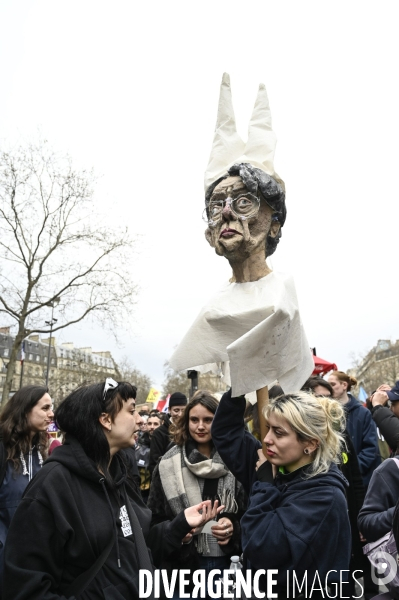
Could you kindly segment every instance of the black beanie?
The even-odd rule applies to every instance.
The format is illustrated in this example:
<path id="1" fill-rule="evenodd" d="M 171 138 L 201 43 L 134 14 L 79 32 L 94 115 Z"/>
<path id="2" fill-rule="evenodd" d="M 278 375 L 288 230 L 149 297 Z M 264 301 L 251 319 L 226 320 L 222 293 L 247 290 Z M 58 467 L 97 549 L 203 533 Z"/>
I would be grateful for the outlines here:
<path id="1" fill-rule="evenodd" d="M 187 398 L 184 394 L 179 392 L 172 393 L 169 399 L 169 408 L 171 408 L 175 406 L 186 406 L 188 402 Z"/>

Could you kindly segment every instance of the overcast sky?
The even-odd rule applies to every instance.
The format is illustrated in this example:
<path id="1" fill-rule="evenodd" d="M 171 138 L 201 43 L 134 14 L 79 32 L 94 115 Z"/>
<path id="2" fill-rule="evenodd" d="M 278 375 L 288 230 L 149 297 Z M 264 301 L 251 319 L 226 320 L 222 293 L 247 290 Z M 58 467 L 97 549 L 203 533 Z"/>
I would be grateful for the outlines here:
<path id="1" fill-rule="evenodd" d="M 78 164 L 93 168 L 100 177 L 96 190 L 97 207 L 115 224 L 129 225 L 132 237 L 138 236 L 138 254 L 130 275 L 142 287 L 135 310 L 133 330 L 119 334 L 124 347 L 118 347 L 106 331 L 86 323 L 67 330 L 56 339 L 99 350 L 111 349 L 116 360 L 126 354 L 160 386 L 163 378 L 163 365 L 208 298 L 231 276 L 228 262 L 215 254 L 204 239 L 203 206 L 203 176 L 212 143 L 222 72 L 230 72 L 238 128 L 244 139 L 259 83 L 266 83 L 277 140 L 275 169 L 286 182 L 288 214 L 281 242 L 271 262 L 273 269 L 293 273 L 308 341 L 322 358 L 335 362 L 343 371 L 351 366 L 351 353 L 367 352 L 379 339 L 399 339 L 398 295 L 399 157 L 399 123 L 397 2 L 264 0 L 202 2 L 113 0 L 0 0 L 0 49 L 1 55 L 0 138 L 15 141 L 39 130 L 56 148 L 68 151 Z"/>

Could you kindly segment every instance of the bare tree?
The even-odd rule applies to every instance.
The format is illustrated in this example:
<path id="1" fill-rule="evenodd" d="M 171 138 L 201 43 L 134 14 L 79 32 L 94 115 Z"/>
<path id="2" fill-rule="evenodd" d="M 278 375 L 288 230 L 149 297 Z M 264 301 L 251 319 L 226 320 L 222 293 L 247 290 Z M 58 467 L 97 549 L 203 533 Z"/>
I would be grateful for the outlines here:
<path id="1" fill-rule="evenodd" d="M 130 277 L 132 243 L 126 229 L 121 228 L 116 232 L 98 223 L 93 196 L 94 177 L 92 172 L 74 168 L 69 157 L 60 156 L 51 149 L 46 140 L 9 150 L 0 150 L 0 314 L 16 326 L 16 337 L 10 356 L 3 393 L 3 401 L 8 399 L 17 358 L 23 339 L 31 333 L 49 334 L 49 326 L 45 325 L 49 307 L 58 302 L 57 322 L 51 331 L 63 329 L 90 316 L 95 317 L 115 331 L 122 323 L 126 327 L 137 290 Z"/>
<path id="2" fill-rule="evenodd" d="M 370 364 L 367 369 L 362 372 L 362 383 L 366 390 L 370 394 L 380 386 L 385 383 L 389 385 L 393 386 L 399 377 L 399 356 L 396 355 L 384 360 L 379 360 Z"/>
<path id="3" fill-rule="evenodd" d="M 114 362 L 114 369 L 104 365 L 95 360 L 96 355 L 90 354 L 79 348 L 75 348 L 68 351 L 68 355 L 64 358 L 58 358 L 58 367 L 51 374 L 49 380 L 49 388 L 55 407 L 57 407 L 67 395 L 79 386 L 97 383 L 104 380 L 108 377 L 120 379 L 120 373 Z M 46 378 L 46 373 L 44 370 L 43 375 L 43 385 Z"/>
<path id="4" fill-rule="evenodd" d="M 374 347 L 365 355 L 357 358 L 352 355 L 353 364 L 359 384 L 363 386 L 369 395 L 382 384 L 386 383 L 393 386 L 399 377 L 399 344 L 391 344 L 383 351 L 378 345 Z"/>
<path id="5" fill-rule="evenodd" d="M 169 394 L 176 392 L 184 393 L 188 398 L 190 394 L 191 382 L 187 376 L 187 371 L 176 372 L 170 367 L 168 362 L 165 362 L 164 367 L 164 380 L 163 384 L 162 393 L 163 397 L 165 397 Z"/>
<path id="6" fill-rule="evenodd" d="M 137 392 L 136 403 L 141 405 L 145 403 L 152 386 L 151 378 L 147 375 L 143 373 L 137 368 L 134 366 L 127 356 L 124 356 L 118 364 L 118 370 L 121 375 L 121 379 L 128 382 L 137 387 Z"/>

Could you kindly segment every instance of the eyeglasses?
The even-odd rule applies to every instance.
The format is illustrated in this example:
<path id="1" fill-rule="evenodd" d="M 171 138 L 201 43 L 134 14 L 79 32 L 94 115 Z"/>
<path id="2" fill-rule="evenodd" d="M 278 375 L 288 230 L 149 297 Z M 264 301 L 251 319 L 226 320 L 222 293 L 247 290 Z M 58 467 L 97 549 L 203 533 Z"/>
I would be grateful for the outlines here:
<path id="1" fill-rule="evenodd" d="M 110 389 L 113 389 L 117 388 L 119 384 L 112 378 L 106 378 L 104 386 L 103 397 L 103 401 L 105 400 L 107 393 Z"/>
<path id="2" fill-rule="evenodd" d="M 203 219 L 211 227 L 216 226 L 221 219 L 223 211 L 225 206 L 228 206 L 235 217 L 241 220 L 246 220 L 255 216 L 259 213 L 260 201 L 258 197 L 248 191 L 234 198 L 229 197 L 224 200 L 212 200 L 207 204 L 203 214 Z"/>

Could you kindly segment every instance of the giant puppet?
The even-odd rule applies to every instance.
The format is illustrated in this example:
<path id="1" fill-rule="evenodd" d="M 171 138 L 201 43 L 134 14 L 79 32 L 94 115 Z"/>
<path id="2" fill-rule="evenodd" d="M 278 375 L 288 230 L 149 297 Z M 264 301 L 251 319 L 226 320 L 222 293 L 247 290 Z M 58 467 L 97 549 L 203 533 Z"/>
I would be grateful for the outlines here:
<path id="1" fill-rule="evenodd" d="M 232 101 L 229 75 L 225 73 L 222 80 L 215 134 L 208 166 L 205 175 L 205 219 L 208 225 L 204 236 L 219 256 L 225 256 L 232 268 L 232 279 L 224 285 L 202 310 L 171 358 L 170 364 L 176 371 L 191 368 L 204 372 L 215 369 L 215 363 L 222 368 L 225 382 L 232 386 L 233 397 L 264 389 L 277 380 L 286 394 L 299 389 L 315 368 L 300 318 L 294 284 L 291 276 L 271 271 L 266 260 L 275 250 L 279 242 L 286 216 L 284 183 L 274 170 L 273 162 L 276 138 L 271 126 L 271 115 L 265 86 L 261 83 L 249 126 L 247 143 L 243 142 L 237 132 Z"/>

